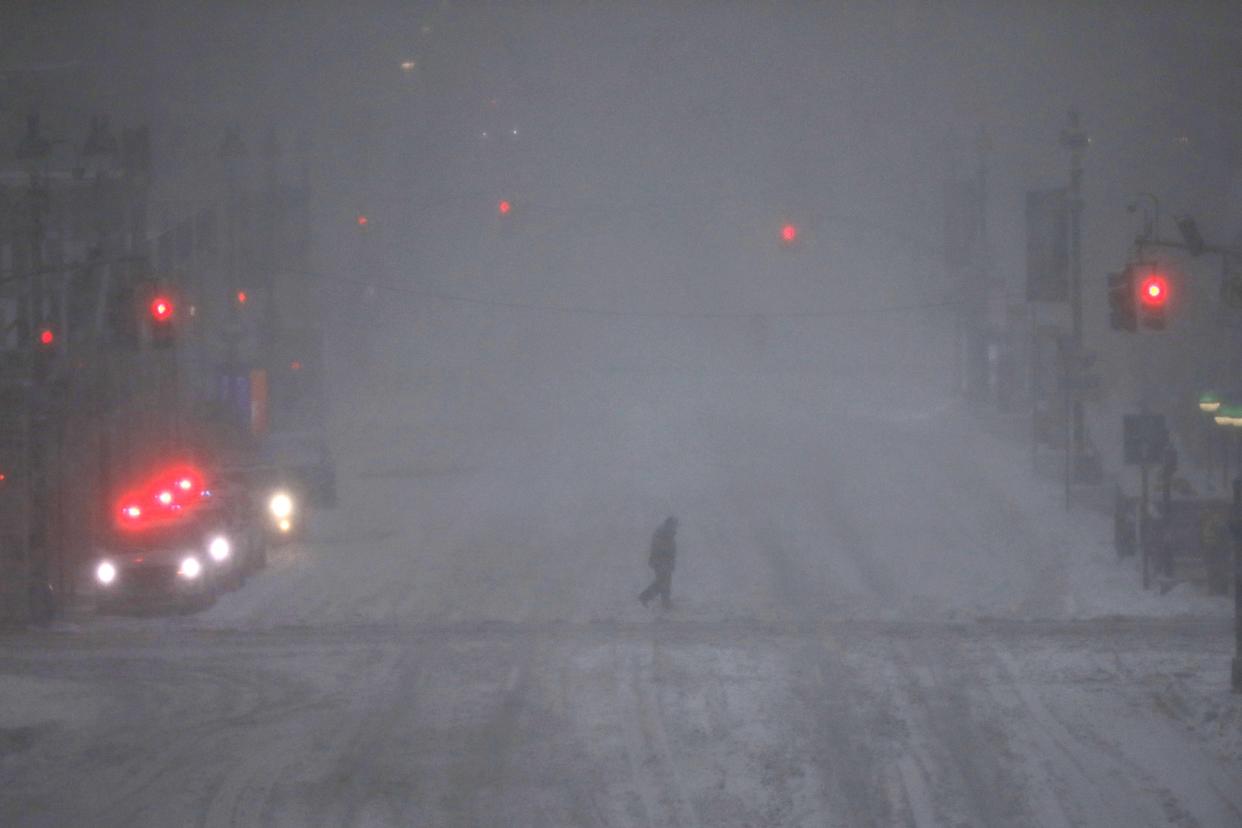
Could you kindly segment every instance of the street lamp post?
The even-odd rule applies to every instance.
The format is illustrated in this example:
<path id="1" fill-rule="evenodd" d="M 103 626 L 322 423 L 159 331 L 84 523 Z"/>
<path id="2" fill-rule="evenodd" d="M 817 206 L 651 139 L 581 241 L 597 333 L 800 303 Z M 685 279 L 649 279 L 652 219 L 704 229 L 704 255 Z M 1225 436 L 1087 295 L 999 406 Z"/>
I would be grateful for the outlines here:
<path id="1" fill-rule="evenodd" d="M 1231 686 L 1234 693 L 1242 693 L 1242 474 L 1232 481 L 1232 510 L 1230 526 L 1234 550 L 1233 561 L 1234 617 L 1235 651 L 1231 664 Z M 1242 431 L 1242 406 L 1237 405 L 1217 406 L 1213 417 L 1217 424 L 1227 428 L 1236 434 Z"/>
<path id="2" fill-rule="evenodd" d="M 1200 396 L 1198 407 L 1203 413 L 1214 416 L 1221 406 L 1221 400 L 1218 394 L 1210 391 L 1204 393 Z M 1228 460 L 1228 439 L 1222 439 L 1222 455 L 1221 460 L 1223 473 L 1222 484 L 1222 490 L 1228 490 L 1229 486 L 1228 471 L 1229 467 Z M 1209 463 L 1209 474 L 1211 474 L 1211 468 Z"/>
<path id="3" fill-rule="evenodd" d="M 1233 569 L 1235 651 L 1231 664 L 1231 686 L 1234 693 L 1242 693 L 1242 475 L 1233 481 L 1233 498 L 1231 528 L 1234 542 Z"/>

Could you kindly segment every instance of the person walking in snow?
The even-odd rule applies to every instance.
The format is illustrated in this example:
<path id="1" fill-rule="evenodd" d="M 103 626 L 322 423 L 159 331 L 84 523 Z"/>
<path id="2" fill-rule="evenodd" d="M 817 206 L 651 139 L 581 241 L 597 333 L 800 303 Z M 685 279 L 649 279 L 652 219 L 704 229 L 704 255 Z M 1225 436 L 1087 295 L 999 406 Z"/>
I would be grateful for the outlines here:
<path id="1" fill-rule="evenodd" d="M 676 560 L 676 547 L 675 538 L 678 522 L 676 517 L 670 515 L 656 530 L 652 539 L 648 561 L 655 574 L 653 582 L 640 594 L 639 599 L 644 606 L 657 595 L 661 597 L 661 606 L 666 609 L 671 608 L 671 580 Z"/>

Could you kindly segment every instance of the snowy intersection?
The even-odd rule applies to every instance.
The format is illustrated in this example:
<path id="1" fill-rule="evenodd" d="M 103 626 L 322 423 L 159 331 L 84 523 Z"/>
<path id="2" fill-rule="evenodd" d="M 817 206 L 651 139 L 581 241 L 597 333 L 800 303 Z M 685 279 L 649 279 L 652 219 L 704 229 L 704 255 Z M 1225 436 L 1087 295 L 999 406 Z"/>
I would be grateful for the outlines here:
<path id="1" fill-rule="evenodd" d="M 810 626 L 669 620 L 665 622 L 456 626 L 249 633 L 188 631 L 143 639 L 105 634 L 31 640 L 7 649 L 0 670 L 56 685 L 90 688 L 89 721 L 44 723 L 27 755 L 5 755 L 5 824 L 554 825 L 974 825 L 1231 824 L 1237 821 L 1237 721 L 1226 696 L 1212 721 L 1202 704 L 1226 678 L 1227 625 L 1219 621 L 1158 620 L 1103 623 L 847 622 Z"/>
<path id="2" fill-rule="evenodd" d="M 1166 597 L 1140 593 L 1131 564 L 1114 560 L 1102 517 L 1062 509 L 1055 490 L 1029 477 L 1021 449 L 980 433 L 951 405 L 930 393 L 895 417 L 873 415 L 886 388 L 867 387 L 843 400 L 794 377 L 781 386 L 753 376 L 754 388 L 692 386 L 680 375 L 666 389 L 653 380 L 566 383 L 572 401 L 543 385 L 508 401 L 508 419 L 474 398 L 453 409 L 441 393 L 423 407 L 378 402 L 342 434 L 346 507 L 316 525 L 308 542 L 275 553 L 269 569 L 198 617 L 88 619 L 0 640 L 0 825 L 658 825 L 696 826 L 873 825 L 1235 825 L 1242 821 L 1242 707 L 1228 691 L 1229 603 L 1180 590 Z M 637 604 L 649 531 L 670 510 L 683 518 L 673 612 L 648 612 Z"/>

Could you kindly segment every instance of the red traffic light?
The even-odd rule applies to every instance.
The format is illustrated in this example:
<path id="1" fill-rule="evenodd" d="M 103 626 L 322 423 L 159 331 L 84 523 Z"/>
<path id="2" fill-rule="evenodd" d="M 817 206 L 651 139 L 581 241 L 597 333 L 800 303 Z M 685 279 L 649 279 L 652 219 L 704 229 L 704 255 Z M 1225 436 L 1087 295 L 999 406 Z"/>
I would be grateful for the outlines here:
<path id="1" fill-rule="evenodd" d="M 512 205 L 510 201 L 503 199 L 498 202 L 498 211 L 501 216 L 508 215 L 512 210 Z"/>
<path id="2" fill-rule="evenodd" d="M 361 228 L 365 228 L 369 224 L 369 220 L 367 216 L 363 214 L 358 214 L 356 221 L 357 225 Z"/>
<path id="3" fill-rule="evenodd" d="M 245 304 L 248 300 L 248 296 L 247 292 L 243 290 L 239 290 L 236 294 L 236 299 L 239 304 Z"/>
<path id="4" fill-rule="evenodd" d="M 171 299 L 165 296 L 157 296 L 152 299 L 150 306 L 150 312 L 153 319 L 157 322 L 167 322 L 171 320 L 174 314 L 174 304 Z"/>
<path id="5" fill-rule="evenodd" d="M 1167 278 L 1158 274 L 1152 274 L 1143 278 L 1139 284 L 1139 298 L 1147 307 L 1158 308 L 1167 304 L 1169 292 L 1169 284 Z"/>
<path id="6" fill-rule="evenodd" d="M 798 235 L 798 230 L 796 226 L 790 223 L 785 223 L 781 229 L 781 239 L 783 243 L 787 245 L 796 242 Z"/>
<path id="7" fill-rule="evenodd" d="M 38 335 L 39 343 L 44 346 L 52 346 L 55 342 L 55 332 L 49 327 L 45 327 L 40 330 Z"/>

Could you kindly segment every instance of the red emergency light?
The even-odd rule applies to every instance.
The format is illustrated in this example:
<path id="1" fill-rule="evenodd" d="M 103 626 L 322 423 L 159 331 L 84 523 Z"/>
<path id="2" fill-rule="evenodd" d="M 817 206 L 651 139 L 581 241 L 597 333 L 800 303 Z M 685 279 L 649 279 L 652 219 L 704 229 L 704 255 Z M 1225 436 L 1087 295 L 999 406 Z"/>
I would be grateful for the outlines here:
<path id="1" fill-rule="evenodd" d="M 201 471 L 187 464 L 167 468 L 149 478 L 137 489 L 127 493 L 119 500 L 117 508 L 118 524 L 124 529 L 141 529 L 156 525 L 166 524 L 188 516 L 211 495 L 205 487 L 205 478 Z"/>

